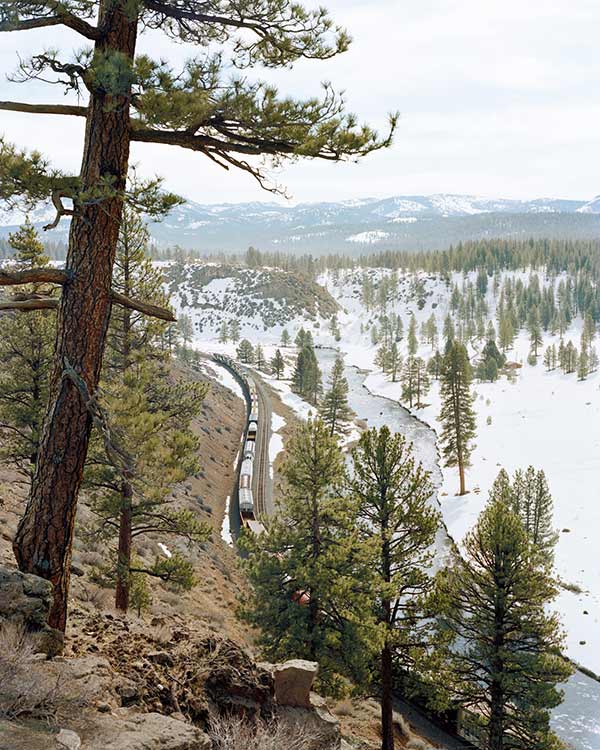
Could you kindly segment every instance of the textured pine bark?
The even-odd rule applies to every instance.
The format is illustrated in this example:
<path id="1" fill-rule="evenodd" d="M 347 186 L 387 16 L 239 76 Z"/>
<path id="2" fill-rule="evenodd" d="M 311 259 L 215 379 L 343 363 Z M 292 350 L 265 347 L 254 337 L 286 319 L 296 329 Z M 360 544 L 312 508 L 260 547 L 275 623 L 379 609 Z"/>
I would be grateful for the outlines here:
<path id="1" fill-rule="evenodd" d="M 72 220 L 66 266 L 70 281 L 64 285 L 58 315 L 56 349 L 50 396 L 36 468 L 25 514 L 19 526 L 13 547 L 20 569 L 49 579 L 54 587 L 54 600 L 49 620 L 51 626 L 64 631 L 66 625 L 72 541 L 78 494 L 81 484 L 91 428 L 91 418 L 79 391 L 69 378 L 62 377 L 65 358 L 83 379 L 92 394 L 98 385 L 111 306 L 110 289 L 122 208 L 121 197 L 111 197 L 101 201 L 80 206 Z M 95 188 L 106 178 L 113 179 L 116 190 L 124 189 L 129 157 L 129 96 L 123 91 L 118 95 L 96 92 L 91 95 L 88 109 L 81 177 L 83 191 Z M 101 0 L 99 10 L 99 27 L 106 31 L 101 41 L 96 42 L 96 53 L 118 52 L 131 61 L 134 57 L 138 18 L 123 12 L 127 0 Z"/>
<path id="2" fill-rule="evenodd" d="M 129 596 L 130 588 L 129 579 L 131 563 L 132 531 L 132 500 L 133 492 L 131 483 L 124 481 L 121 490 L 121 505 L 118 552 L 117 575 L 115 597 L 115 607 L 122 612 L 127 612 L 129 607 Z"/>
<path id="3" fill-rule="evenodd" d="M 392 691 L 393 686 L 392 679 L 392 655 L 391 650 L 387 644 L 381 651 L 381 710 L 382 732 L 382 750 L 394 750 L 393 704 Z"/>

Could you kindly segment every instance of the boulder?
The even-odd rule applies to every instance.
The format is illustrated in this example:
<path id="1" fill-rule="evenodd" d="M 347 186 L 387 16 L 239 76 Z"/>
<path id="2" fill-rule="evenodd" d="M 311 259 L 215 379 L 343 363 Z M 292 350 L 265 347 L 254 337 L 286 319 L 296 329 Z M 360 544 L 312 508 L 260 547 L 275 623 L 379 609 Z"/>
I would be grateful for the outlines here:
<path id="1" fill-rule="evenodd" d="M 64 637 L 61 632 L 48 626 L 47 620 L 52 598 L 52 584 L 48 581 L 32 574 L 27 574 L 15 569 L 0 565 L 0 624 L 4 621 L 12 621 L 21 623 L 30 632 L 39 634 L 37 646 L 40 651 L 50 656 L 54 656 L 62 652 L 64 644 Z"/>
<path id="2" fill-rule="evenodd" d="M 56 741 L 58 745 L 67 750 L 80 750 L 81 746 L 81 739 L 74 731 L 66 729 L 61 729 L 56 737 Z"/>
<path id="3" fill-rule="evenodd" d="M 34 665 L 32 669 L 38 676 L 38 682 L 44 681 L 60 685 L 60 693 L 64 700 L 71 701 L 74 705 L 81 704 L 92 707 L 108 706 L 108 711 L 119 706 L 120 701 L 115 684 L 115 676 L 107 659 L 92 654 L 81 657 L 68 659 L 56 659 L 49 662 Z"/>
<path id="4" fill-rule="evenodd" d="M 27 726 L 13 722 L 3 722 L 0 718 L 0 749 L 12 750 L 211 750 L 211 741 L 205 733 L 189 724 L 157 713 L 139 714 L 130 714 L 124 709 L 119 709 L 110 716 L 101 716 L 97 714 L 92 721 L 83 713 L 73 721 L 76 730 L 62 728 L 58 732 L 54 729 L 35 726 Z"/>
<path id="5" fill-rule="evenodd" d="M 272 672 L 274 679 L 276 703 L 283 706 L 311 708 L 310 692 L 318 671 L 318 663 L 299 659 L 294 659 L 274 666 Z"/>
<path id="6" fill-rule="evenodd" d="M 81 750 L 211 750 L 212 743 L 206 734 L 192 725 L 165 715 L 152 713 L 129 715 L 125 710 L 121 709 L 109 716 L 99 716 L 89 727 L 82 737 Z"/>

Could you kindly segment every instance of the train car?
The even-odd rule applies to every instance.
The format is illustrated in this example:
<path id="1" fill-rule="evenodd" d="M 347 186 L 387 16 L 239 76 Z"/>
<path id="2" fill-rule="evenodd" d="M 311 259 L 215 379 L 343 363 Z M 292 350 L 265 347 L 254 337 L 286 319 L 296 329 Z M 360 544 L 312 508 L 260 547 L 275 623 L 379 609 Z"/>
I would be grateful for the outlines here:
<path id="1" fill-rule="evenodd" d="M 255 452 L 255 447 L 256 445 L 255 440 L 247 439 L 245 443 L 242 456 L 243 456 L 243 459 L 249 459 L 254 460 Z"/>
<path id="2" fill-rule="evenodd" d="M 240 473 L 240 486 L 243 479 L 248 476 L 251 481 L 253 474 L 253 458 L 247 458 L 242 461 Z"/>
<path id="3" fill-rule="evenodd" d="M 247 521 L 254 520 L 254 505 L 252 489 L 250 488 L 242 488 L 240 487 L 238 495 L 240 515 L 245 526 L 247 525 Z"/>

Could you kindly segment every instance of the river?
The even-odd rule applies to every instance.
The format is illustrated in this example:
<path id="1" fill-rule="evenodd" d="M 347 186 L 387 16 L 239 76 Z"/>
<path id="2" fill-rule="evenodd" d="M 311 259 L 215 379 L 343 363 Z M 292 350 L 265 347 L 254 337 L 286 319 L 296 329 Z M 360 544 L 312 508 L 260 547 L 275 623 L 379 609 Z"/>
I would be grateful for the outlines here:
<path id="1" fill-rule="evenodd" d="M 370 394 L 364 386 L 365 373 L 353 367 L 348 367 L 345 374 L 349 385 L 349 403 L 359 419 L 364 420 L 371 428 L 386 425 L 393 431 L 400 432 L 413 443 L 416 457 L 431 474 L 431 480 L 438 489 L 442 483 L 442 476 L 438 461 L 438 453 L 435 432 L 396 402 L 386 398 Z M 552 723 L 555 730 L 571 750 L 600 750 L 600 683 L 578 672 L 564 686 L 564 702 L 553 711 Z M 318 349 L 316 353 L 325 379 L 330 375 L 336 352 L 330 349 Z M 449 545 L 448 537 L 442 529 L 436 540 L 441 564 Z"/>

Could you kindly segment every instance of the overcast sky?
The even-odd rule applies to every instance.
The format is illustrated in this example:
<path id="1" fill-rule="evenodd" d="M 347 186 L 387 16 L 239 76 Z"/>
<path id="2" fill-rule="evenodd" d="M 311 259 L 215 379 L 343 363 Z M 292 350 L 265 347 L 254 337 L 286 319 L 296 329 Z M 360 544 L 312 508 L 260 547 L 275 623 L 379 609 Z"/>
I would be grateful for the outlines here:
<path id="1" fill-rule="evenodd" d="M 296 202 L 378 196 L 448 192 L 515 198 L 554 197 L 589 199 L 600 192 L 600 49 L 600 3 L 596 0 L 324 0 L 336 21 L 346 26 L 354 39 L 350 51 L 330 62 L 305 61 L 292 70 L 268 74 L 284 94 L 303 96 L 317 94 L 321 80 L 329 80 L 339 89 L 345 90 L 349 107 L 360 119 L 383 129 L 389 110 L 400 110 L 401 120 L 393 148 L 370 156 L 357 165 L 310 162 L 288 166 L 277 175 Z M 134 144 L 132 157 L 144 173 L 164 175 L 168 188 L 199 202 L 271 200 L 248 175 L 224 172 L 199 154 L 162 146 Z M 31 116 L 0 111 L 0 132 L 19 145 L 40 148 L 57 166 L 78 171 L 84 123 L 75 118 Z M 22 56 L 58 44 L 66 50 L 80 46 L 79 38 L 69 31 L 45 30 L 1 35 L 0 70 L 3 75 L 15 69 L 17 50 Z M 65 102 L 62 92 L 55 86 L 13 84 L 0 80 L 0 99 Z M 170 44 L 153 34 L 141 38 L 140 49 L 178 62 L 194 53 L 192 49 Z"/>

